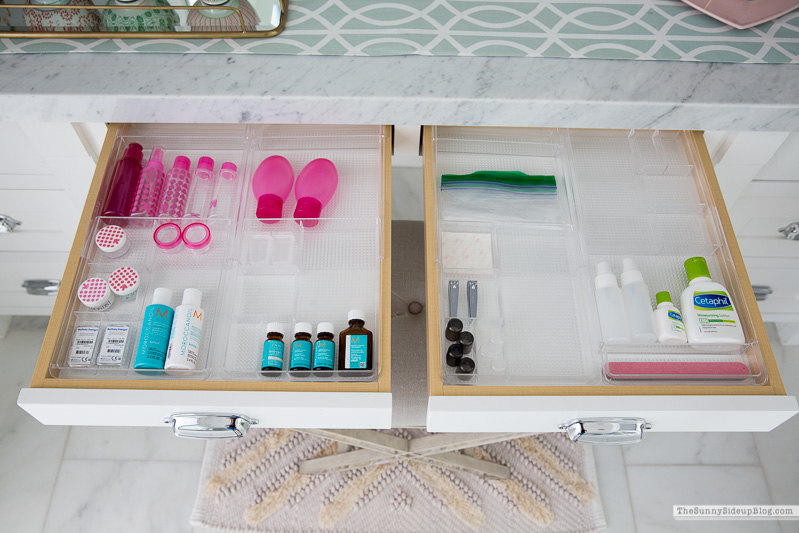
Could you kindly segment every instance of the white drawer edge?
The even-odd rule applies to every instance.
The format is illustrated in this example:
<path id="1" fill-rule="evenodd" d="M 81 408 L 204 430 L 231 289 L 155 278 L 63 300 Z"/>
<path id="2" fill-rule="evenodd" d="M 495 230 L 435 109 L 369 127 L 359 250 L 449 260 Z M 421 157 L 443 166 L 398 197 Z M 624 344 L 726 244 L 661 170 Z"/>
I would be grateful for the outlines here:
<path id="1" fill-rule="evenodd" d="M 386 429 L 391 428 L 392 398 L 390 393 L 302 392 L 119 390 L 22 388 L 16 403 L 44 425 L 127 426 L 166 426 L 164 420 L 174 413 L 215 413 L 243 415 L 258 420 L 257 428 Z"/>
<path id="2" fill-rule="evenodd" d="M 634 417 L 643 418 L 652 425 L 651 431 L 670 432 L 761 432 L 770 431 L 799 412 L 796 398 L 789 396 L 553 396 L 523 397 L 515 396 L 431 397 L 428 404 L 427 429 L 432 432 L 557 432 L 558 426 L 574 419 L 597 417 Z"/>

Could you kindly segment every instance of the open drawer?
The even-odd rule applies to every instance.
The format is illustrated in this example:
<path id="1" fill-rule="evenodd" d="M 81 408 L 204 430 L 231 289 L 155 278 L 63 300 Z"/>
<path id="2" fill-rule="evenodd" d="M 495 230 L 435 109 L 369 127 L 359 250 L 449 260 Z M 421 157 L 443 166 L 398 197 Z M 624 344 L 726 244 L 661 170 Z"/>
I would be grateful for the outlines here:
<path id="1" fill-rule="evenodd" d="M 391 129 L 377 126 L 149 125 L 110 125 L 30 388 L 22 389 L 17 403 L 44 424 L 162 426 L 175 414 L 223 415 L 217 418 L 183 417 L 176 424 L 230 423 L 229 415 L 241 416 L 261 427 L 389 428 L 391 424 L 390 363 L 390 193 Z M 190 190 L 186 212 L 195 197 L 201 206 L 197 218 L 131 217 L 101 217 L 116 163 L 132 142 L 142 145 L 145 163 L 156 145 L 163 148 L 165 171 L 179 155 L 189 157 L 193 175 L 201 156 L 215 159 L 214 186 Z M 194 368 L 179 370 L 133 368 L 146 311 L 158 287 L 172 290 L 171 307 L 176 309 L 186 288 L 202 290 L 201 312 L 204 316 Z M 257 202 L 251 182 L 260 162 L 275 154 L 287 158 L 296 177 L 307 163 L 318 158 L 331 159 L 338 171 L 338 187 L 316 222 L 300 224 L 292 218 L 297 201 L 293 187 L 282 208 L 283 218 L 266 223 L 256 217 Z M 334 360 L 338 360 L 338 333 L 348 327 L 348 310 L 360 309 L 373 336 L 371 368 L 366 371 L 292 371 L 289 363 L 295 323 L 310 322 L 314 341 L 318 322 L 334 323 Z M 89 278 L 109 279 L 110 272 L 126 265 L 136 270 L 142 283 L 130 299 L 116 298 L 108 309 L 91 309 L 78 300 L 79 286 Z M 169 221 L 178 225 L 177 235 L 195 221 L 210 228 L 211 243 L 199 254 L 182 244 L 166 251 L 155 244 L 154 231 Z M 261 370 L 268 323 L 282 323 L 285 347 L 283 370 Z M 112 257 L 95 246 L 95 234 L 107 225 L 122 225 L 130 246 L 122 257 Z M 118 358 L 100 358 L 104 336 L 109 327 L 128 327 L 127 340 Z M 80 359 L 78 328 L 98 336 L 87 357 Z M 237 165 L 235 180 L 223 180 L 218 172 L 223 161 Z"/>
<path id="2" fill-rule="evenodd" d="M 701 132 L 615 131 L 454 127 L 426 127 L 423 131 L 429 383 L 428 430 L 549 432 L 565 429 L 587 441 L 634 441 L 644 427 L 657 431 L 769 431 L 798 412 L 796 399 L 786 396 Z M 689 282 L 682 262 L 697 255 L 705 258 L 713 280 L 724 285 L 736 308 L 745 339 L 734 345 L 717 345 L 603 342 L 594 280 L 598 263 L 608 262 L 617 280 L 625 257 L 633 260 L 650 290 L 649 302 L 639 308 L 654 309 L 656 292 L 669 291 L 676 306 Z M 456 316 L 472 335 L 468 366 L 456 368 L 457 352 L 447 361 L 446 352 L 457 338 L 457 322 L 447 338 L 446 326 Z M 518 171 L 539 177 L 518 184 L 506 173 L 498 186 L 494 175 L 476 180 L 462 177 L 480 171 Z"/>

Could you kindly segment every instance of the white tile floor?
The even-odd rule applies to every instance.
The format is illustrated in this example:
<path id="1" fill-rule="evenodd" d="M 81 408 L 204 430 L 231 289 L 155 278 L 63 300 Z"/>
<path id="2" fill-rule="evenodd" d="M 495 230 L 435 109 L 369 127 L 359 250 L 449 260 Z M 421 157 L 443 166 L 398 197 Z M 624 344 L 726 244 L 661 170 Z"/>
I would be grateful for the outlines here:
<path id="1" fill-rule="evenodd" d="M 0 418 L 4 422 L 0 440 L 0 531 L 13 533 L 66 532 L 94 533 L 185 532 L 201 533 L 187 524 L 197 486 L 204 444 L 175 438 L 165 429 L 58 427 L 42 426 L 15 405 L 18 390 L 29 382 L 45 330 L 15 319 L 15 326 L 0 343 Z M 694 531 L 710 532 L 719 531 L 799 532 L 799 522 L 676 522 L 671 517 L 673 503 L 762 503 L 799 504 L 799 416 L 795 418 L 769 434 L 648 434 L 643 442 L 630 447 L 595 447 L 601 494 L 611 533 Z M 799 395 L 799 348 L 781 348 L 773 337 L 775 352 L 788 392 Z"/>

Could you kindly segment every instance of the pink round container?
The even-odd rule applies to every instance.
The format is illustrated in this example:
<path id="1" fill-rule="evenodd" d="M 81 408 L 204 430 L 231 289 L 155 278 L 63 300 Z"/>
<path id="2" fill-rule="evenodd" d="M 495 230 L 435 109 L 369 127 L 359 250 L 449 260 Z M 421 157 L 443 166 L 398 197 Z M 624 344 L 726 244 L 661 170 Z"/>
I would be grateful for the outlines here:
<path id="1" fill-rule="evenodd" d="M 126 232 L 120 226 L 114 225 L 110 225 L 99 230 L 95 238 L 95 242 L 97 246 L 106 257 L 111 258 L 117 258 L 122 256 L 129 250 L 131 243 L 127 239 Z"/>
<path id="2" fill-rule="evenodd" d="M 123 300 L 135 300 L 137 292 L 140 286 L 140 277 L 137 271 L 130 267 L 122 267 L 115 270 L 109 277 L 108 283 L 113 294 Z"/>
<path id="3" fill-rule="evenodd" d="M 211 232 L 209 228 L 206 224 L 197 222 L 187 225 L 183 230 L 182 235 L 182 239 L 187 248 L 194 252 L 203 252 L 207 250 L 211 242 Z"/>
<path id="4" fill-rule="evenodd" d="M 157 227 L 153 235 L 154 240 L 157 246 L 166 252 L 174 252 L 179 251 L 178 246 L 181 244 L 182 240 L 181 228 L 176 223 L 168 222 Z"/>
<path id="5" fill-rule="evenodd" d="M 82 283 L 78 290 L 78 298 L 81 303 L 93 311 L 103 311 L 109 308 L 113 304 L 114 296 L 108 283 L 103 278 L 89 278 Z"/>

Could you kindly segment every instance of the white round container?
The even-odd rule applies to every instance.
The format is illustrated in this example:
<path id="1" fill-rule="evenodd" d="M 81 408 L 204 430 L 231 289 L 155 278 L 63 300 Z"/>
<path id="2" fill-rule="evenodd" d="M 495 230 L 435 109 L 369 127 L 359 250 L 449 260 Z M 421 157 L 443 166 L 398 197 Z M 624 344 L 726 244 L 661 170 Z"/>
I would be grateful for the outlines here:
<path id="1" fill-rule="evenodd" d="M 113 303 L 114 299 L 114 295 L 111 290 L 109 285 L 103 278 L 89 278 L 82 283 L 78 290 L 78 298 L 81 303 L 93 311 L 103 311 L 109 308 Z"/>
<path id="2" fill-rule="evenodd" d="M 135 300 L 137 292 L 140 286 L 141 279 L 137 271 L 130 267 L 122 267 L 115 270 L 109 277 L 108 283 L 113 294 L 123 300 Z"/>
<path id="3" fill-rule="evenodd" d="M 95 242 L 97 246 L 106 257 L 111 258 L 117 258 L 122 256 L 129 250 L 131 243 L 127 239 L 126 232 L 120 226 L 114 225 L 110 225 L 99 230 L 95 238 Z"/>

